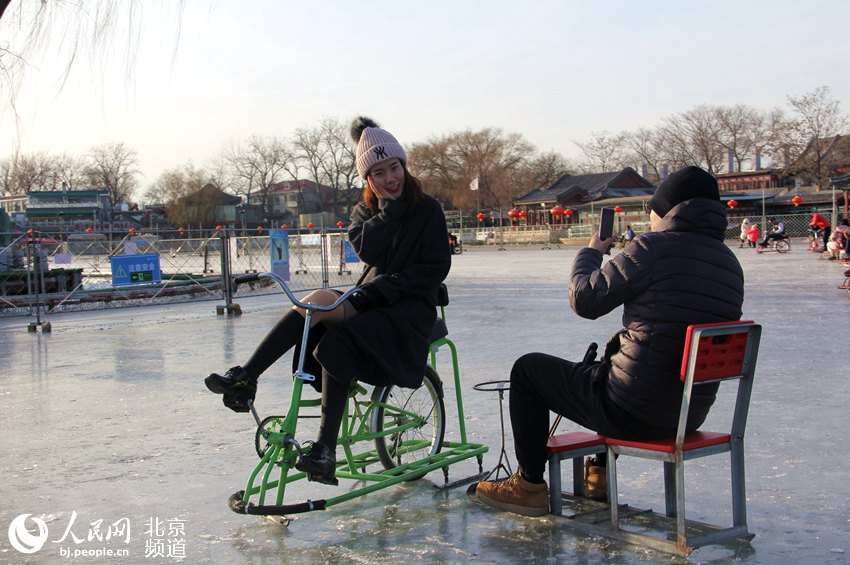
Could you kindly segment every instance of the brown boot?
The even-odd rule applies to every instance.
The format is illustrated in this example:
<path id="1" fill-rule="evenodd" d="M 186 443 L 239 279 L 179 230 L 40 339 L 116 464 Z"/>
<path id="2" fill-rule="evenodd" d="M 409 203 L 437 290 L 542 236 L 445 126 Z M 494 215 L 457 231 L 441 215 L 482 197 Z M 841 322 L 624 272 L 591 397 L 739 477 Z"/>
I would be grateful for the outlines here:
<path id="1" fill-rule="evenodd" d="M 481 481 L 477 486 L 476 493 L 479 500 L 487 505 L 526 516 L 545 516 L 549 511 L 549 499 L 546 483 L 531 483 L 521 477 L 519 470 L 506 480 L 497 482 L 491 481 Z"/>
<path id="2" fill-rule="evenodd" d="M 585 495 L 589 498 L 596 500 L 603 501 L 607 500 L 607 468 L 601 466 L 593 465 L 593 460 L 588 457 L 585 461 Z"/>

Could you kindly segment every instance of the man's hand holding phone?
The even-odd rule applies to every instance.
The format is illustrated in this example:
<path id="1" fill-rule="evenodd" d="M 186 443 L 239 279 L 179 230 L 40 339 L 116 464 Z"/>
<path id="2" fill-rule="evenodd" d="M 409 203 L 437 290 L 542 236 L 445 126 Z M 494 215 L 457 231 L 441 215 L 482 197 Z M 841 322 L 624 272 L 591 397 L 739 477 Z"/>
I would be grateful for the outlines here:
<path id="1" fill-rule="evenodd" d="M 598 231 L 592 236 L 588 246 L 597 250 L 604 254 L 610 254 L 610 249 L 614 246 L 613 234 L 614 210 L 610 208 L 602 208 L 600 214 L 600 226 Z"/>

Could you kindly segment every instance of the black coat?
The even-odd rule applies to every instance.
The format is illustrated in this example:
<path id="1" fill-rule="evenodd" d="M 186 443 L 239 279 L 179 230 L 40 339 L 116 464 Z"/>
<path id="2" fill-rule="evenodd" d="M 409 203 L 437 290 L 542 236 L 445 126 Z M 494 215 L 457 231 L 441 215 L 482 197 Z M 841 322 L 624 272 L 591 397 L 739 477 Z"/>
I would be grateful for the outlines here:
<path id="1" fill-rule="evenodd" d="M 428 356 L 431 332 L 436 318 L 437 290 L 450 271 L 451 257 L 444 214 L 439 203 L 424 193 L 421 201 L 411 205 L 402 200 L 381 201 L 381 210 L 371 211 L 362 202 L 353 209 L 348 235 L 354 249 L 365 265 L 364 275 L 358 284 L 365 299 L 358 303 L 359 314 L 341 324 L 328 327 L 313 355 L 329 373 L 342 382 L 357 379 L 374 384 L 392 383 L 413 389 L 421 385 Z"/>
<path id="2" fill-rule="evenodd" d="M 607 392 L 616 404 L 639 419 L 655 426 L 675 429 L 680 409 L 683 386 L 679 379 L 687 325 L 740 320 L 744 291 L 743 271 L 736 257 L 723 240 L 728 221 L 725 210 L 719 202 L 696 197 L 678 205 L 664 217 L 658 231 L 641 235 L 600 269 L 602 254 L 591 247 L 580 250 L 573 264 L 570 287 L 570 300 L 573 310 L 582 317 L 594 319 L 623 304 L 623 330 L 614 336 L 606 352 L 610 359 Z M 715 398 L 717 383 L 695 387 L 688 427 L 694 429 L 703 423 Z"/>

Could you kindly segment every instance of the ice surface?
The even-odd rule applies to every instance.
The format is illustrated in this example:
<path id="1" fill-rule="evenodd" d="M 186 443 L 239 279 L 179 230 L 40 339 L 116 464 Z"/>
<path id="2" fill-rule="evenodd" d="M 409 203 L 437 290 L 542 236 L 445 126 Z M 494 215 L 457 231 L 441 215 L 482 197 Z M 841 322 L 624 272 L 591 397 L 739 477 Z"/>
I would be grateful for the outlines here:
<path id="1" fill-rule="evenodd" d="M 205 374 L 243 362 L 285 307 L 283 296 L 238 299 L 245 315 L 233 318 L 215 315 L 216 302 L 51 315 L 52 334 L 27 333 L 28 318 L 0 319 L 0 447 L 0 563 L 398 563 L 402 562 L 567 563 L 614 563 L 677 562 L 683 560 L 574 532 L 556 518 L 526 518 L 494 511 L 467 500 L 464 487 L 439 492 L 428 480 L 397 486 L 321 511 L 296 516 L 287 528 L 258 518 L 234 514 L 225 506 L 228 495 L 243 488 L 256 459 L 252 418 L 228 411 L 201 383 Z M 708 546 L 694 552 L 691 561 L 725 563 L 850 563 L 850 436 L 847 431 L 850 372 L 846 367 L 850 334 L 850 295 L 837 289 L 844 268 L 804 252 L 801 244 L 788 255 L 756 253 L 735 247 L 747 274 L 745 316 L 762 323 L 764 330 L 746 439 L 749 523 L 756 536 L 750 544 Z M 472 390 L 477 382 L 505 379 L 515 357 L 537 350 L 579 360 L 591 340 L 603 343 L 620 325 L 620 309 L 596 321 L 580 320 L 568 307 L 566 278 L 577 246 L 546 250 L 533 246 L 504 250 L 471 247 L 455 259 L 448 283 L 452 300 L 447 312 L 450 335 L 459 349 L 469 439 L 490 445 L 484 468 L 495 466 L 500 444 L 498 394 Z M 731 520 L 725 459 L 717 456 L 688 464 L 689 518 Z M 621 463 L 622 501 L 657 508 L 663 507 L 660 466 Z M 262 416 L 282 412 L 289 399 L 289 356 L 264 375 L 257 402 Z M 14 517 L 27 513 L 46 521 L 50 536 L 40 551 L 25 555 L 12 547 L 6 532 Z M 87 539 L 101 519 L 101 531 L 124 518 L 131 526 L 131 541 Z M 126 549 L 123 557 L 63 557 L 62 549 Z M 305 499 L 329 496 L 329 487 L 298 483 Z M 474 461 L 452 467 L 452 480 L 476 472 Z M 150 531 L 157 518 L 164 526 L 182 522 L 184 532 Z M 441 358 L 443 379 L 449 379 L 447 358 Z M 506 448 L 515 468 L 509 431 Z M 455 412 L 448 402 L 451 427 Z"/>

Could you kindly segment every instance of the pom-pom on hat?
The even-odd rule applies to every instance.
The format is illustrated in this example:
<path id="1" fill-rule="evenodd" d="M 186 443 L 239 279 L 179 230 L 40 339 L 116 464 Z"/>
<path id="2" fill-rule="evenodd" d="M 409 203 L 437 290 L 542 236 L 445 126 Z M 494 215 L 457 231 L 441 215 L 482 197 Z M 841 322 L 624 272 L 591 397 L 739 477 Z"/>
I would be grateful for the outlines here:
<path id="1" fill-rule="evenodd" d="M 350 132 L 353 140 L 357 143 L 356 152 L 356 165 L 361 178 L 366 179 L 370 169 L 375 165 L 389 159 L 398 158 L 406 165 L 407 159 L 405 151 L 393 135 L 380 127 L 375 121 L 367 117 L 360 116 L 353 121 Z"/>
<path id="2" fill-rule="evenodd" d="M 697 166 L 689 166 L 678 170 L 673 173 L 659 185 L 655 193 L 649 202 L 650 208 L 661 217 L 665 216 L 671 209 L 682 202 L 698 197 L 720 201 L 719 190 L 717 180 L 710 174 Z"/>

